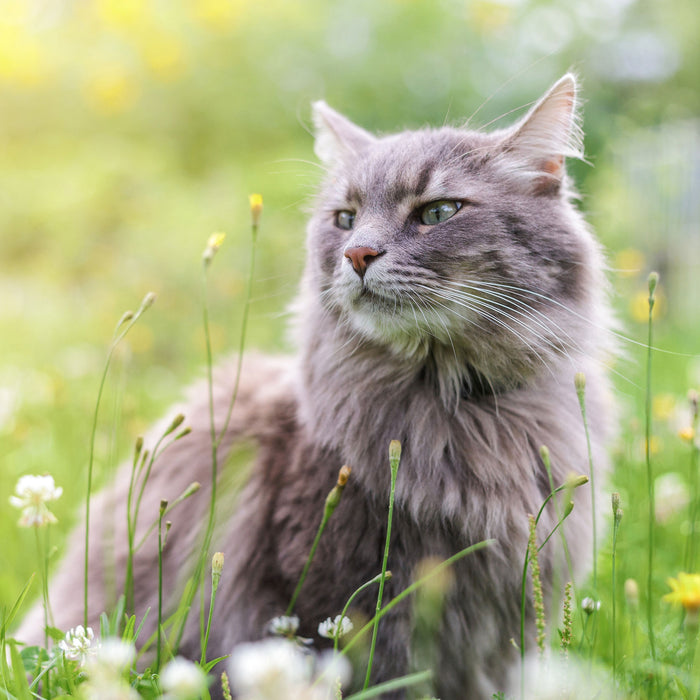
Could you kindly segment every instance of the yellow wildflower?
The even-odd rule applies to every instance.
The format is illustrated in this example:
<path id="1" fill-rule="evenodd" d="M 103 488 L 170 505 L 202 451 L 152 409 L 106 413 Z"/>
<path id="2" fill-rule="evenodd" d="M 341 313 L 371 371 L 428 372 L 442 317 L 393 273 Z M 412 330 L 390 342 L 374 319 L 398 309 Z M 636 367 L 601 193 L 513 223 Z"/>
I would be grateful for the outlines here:
<path id="1" fill-rule="evenodd" d="M 256 226 L 258 225 L 260 217 L 263 207 L 263 202 L 262 195 L 258 194 L 250 194 L 249 197 L 250 207 L 253 225 Z"/>
<path id="2" fill-rule="evenodd" d="M 107 115 L 120 113 L 129 109 L 136 100 L 138 93 L 138 87 L 133 77 L 123 65 L 115 62 L 99 66 L 87 81 L 84 87 L 86 97 L 90 105 L 98 112 Z"/>
<path id="3" fill-rule="evenodd" d="M 679 430 L 678 434 L 680 438 L 688 442 L 692 442 L 695 436 L 695 431 L 692 426 L 687 426 Z"/>
<path id="4" fill-rule="evenodd" d="M 652 413 L 654 418 L 661 421 L 665 421 L 673 417 L 676 407 L 676 400 L 674 396 L 664 392 L 653 397 L 652 404 Z"/>
<path id="5" fill-rule="evenodd" d="M 690 614 L 696 615 L 700 609 L 700 574 L 691 574 L 680 572 L 677 578 L 668 578 L 667 583 L 673 591 L 663 596 L 663 599 L 675 605 L 681 605 Z"/>
<path id="6" fill-rule="evenodd" d="M 202 257 L 205 265 L 209 265 L 214 256 L 224 242 L 226 234 L 222 232 L 215 232 L 210 235 L 207 241 L 207 244 Z"/>
<path id="7" fill-rule="evenodd" d="M 215 232 L 210 235 L 207 242 L 207 247 L 214 248 L 212 249 L 218 250 L 224 242 L 226 234 L 223 232 Z"/>
<path id="8" fill-rule="evenodd" d="M 226 32 L 234 25 L 244 10 L 243 6 L 245 3 L 241 0 L 189 0 L 192 14 L 197 21 L 211 31 L 222 32 Z"/>
<path id="9" fill-rule="evenodd" d="M 629 305 L 629 310 L 633 320 L 642 323 L 648 322 L 649 312 L 649 294 L 648 290 L 638 291 L 630 300 Z M 652 312 L 652 319 L 655 320 L 662 316 L 665 309 L 665 299 L 657 286 L 655 293 L 655 303 Z"/>
<path id="10" fill-rule="evenodd" d="M 618 274 L 623 277 L 633 277 L 639 275 L 646 265 L 645 255 L 637 249 L 627 248 L 618 252 L 614 260 L 614 266 Z"/>
<path id="11" fill-rule="evenodd" d="M 141 47 L 143 60 L 156 78 L 163 81 L 172 81 L 181 76 L 186 66 L 184 46 L 176 37 L 163 34 L 157 35 L 151 33 Z"/>
<path id="12" fill-rule="evenodd" d="M 143 0 L 96 0 L 94 7 L 95 12 L 98 18 L 106 25 L 113 28 L 122 29 L 130 29 L 137 28 L 148 18 L 149 3 L 143 2 Z"/>

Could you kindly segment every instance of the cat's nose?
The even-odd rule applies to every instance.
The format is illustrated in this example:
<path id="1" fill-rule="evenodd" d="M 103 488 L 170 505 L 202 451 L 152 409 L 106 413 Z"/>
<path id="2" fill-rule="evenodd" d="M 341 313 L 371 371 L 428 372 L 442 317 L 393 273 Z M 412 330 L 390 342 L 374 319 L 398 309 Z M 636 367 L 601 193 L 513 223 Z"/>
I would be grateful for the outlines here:
<path id="1" fill-rule="evenodd" d="M 356 273 L 362 278 L 364 275 L 368 265 L 378 256 L 382 253 L 381 252 L 369 247 L 362 246 L 347 248 L 344 252 L 344 256 L 350 260 Z"/>

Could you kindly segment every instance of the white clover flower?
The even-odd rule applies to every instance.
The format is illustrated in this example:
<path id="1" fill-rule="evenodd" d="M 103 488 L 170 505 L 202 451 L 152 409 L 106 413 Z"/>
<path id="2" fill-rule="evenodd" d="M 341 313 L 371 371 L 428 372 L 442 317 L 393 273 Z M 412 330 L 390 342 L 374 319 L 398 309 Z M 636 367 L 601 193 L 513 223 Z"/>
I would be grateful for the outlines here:
<path id="1" fill-rule="evenodd" d="M 136 650 L 134 645 L 125 641 L 115 637 L 111 637 L 102 640 L 93 658 L 90 659 L 90 665 L 94 671 L 99 670 L 100 673 L 109 673 L 113 675 L 119 675 L 131 667 L 136 657 Z"/>
<path id="2" fill-rule="evenodd" d="M 80 686 L 80 696 L 81 700 L 141 700 L 141 697 L 137 691 L 121 678 L 116 677 L 103 676 L 105 677 L 91 678 Z"/>
<path id="3" fill-rule="evenodd" d="M 349 618 L 339 615 L 332 620 L 330 617 L 318 625 L 318 634 L 323 637 L 333 639 L 337 636 L 342 637 L 350 632 L 354 628 L 353 624 Z"/>
<path id="4" fill-rule="evenodd" d="M 79 662 L 79 665 L 83 666 L 89 655 L 95 654 L 99 648 L 99 642 L 93 647 L 94 634 L 91 627 L 84 628 L 81 624 L 67 632 L 64 639 L 60 641 L 58 646 L 63 652 L 67 659 Z"/>
<path id="5" fill-rule="evenodd" d="M 23 510 L 18 524 L 23 527 L 38 527 L 57 522 L 56 518 L 48 509 L 46 502 L 60 498 L 63 489 L 55 486 L 53 477 L 49 475 L 42 476 L 38 475 L 24 475 L 18 481 L 15 488 L 15 495 L 11 496 L 9 501 L 12 506 Z"/>
<path id="6" fill-rule="evenodd" d="M 352 668 L 350 663 L 346 657 L 332 650 L 326 650 L 318 657 L 315 670 L 315 679 L 314 684 L 327 691 L 324 697 L 328 697 L 328 691 L 334 691 L 340 686 L 344 686 L 351 680 L 352 672 Z"/>
<path id="7" fill-rule="evenodd" d="M 612 698 L 614 694 L 614 682 L 608 670 L 589 663 L 582 663 L 571 657 L 566 660 L 556 655 L 547 656 L 531 655 L 525 660 L 524 675 L 524 693 L 522 697 L 526 700 L 589 700 L 593 698 Z M 511 684 L 519 685 L 521 669 L 517 667 L 517 676 L 511 676 Z"/>
<path id="8" fill-rule="evenodd" d="M 300 622 L 299 617 L 295 615 L 289 616 L 283 615 L 275 617 L 268 623 L 267 628 L 268 632 L 271 634 L 284 637 L 290 637 L 295 635 L 298 629 Z"/>
<path id="9" fill-rule="evenodd" d="M 590 597 L 585 597 L 581 602 L 582 609 L 585 613 L 589 615 L 599 610 L 601 606 L 601 602 L 594 599 Z"/>
<path id="10" fill-rule="evenodd" d="M 311 676 L 311 658 L 292 642 L 281 638 L 269 638 L 256 643 L 244 643 L 233 648 L 229 664 L 231 682 L 237 695 L 245 699 L 256 699 L 273 700 L 292 697 L 292 689 L 306 686 Z"/>
<path id="11" fill-rule="evenodd" d="M 200 667 L 192 662 L 182 657 L 176 657 L 169 662 L 160 673 L 160 683 L 163 690 L 167 693 L 169 698 L 175 698 L 179 700 L 189 700 L 193 698 L 200 698 L 207 686 L 207 680 L 206 675 Z"/>

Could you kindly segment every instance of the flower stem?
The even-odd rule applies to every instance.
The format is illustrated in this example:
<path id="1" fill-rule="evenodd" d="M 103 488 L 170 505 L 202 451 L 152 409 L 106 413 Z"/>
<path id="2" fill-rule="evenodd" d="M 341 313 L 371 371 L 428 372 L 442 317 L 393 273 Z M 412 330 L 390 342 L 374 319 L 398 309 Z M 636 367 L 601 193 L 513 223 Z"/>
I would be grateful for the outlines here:
<path id="1" fill-rule="evenodd" d="M 42 545 L 39 527 L 35 525 L 33 529 L 35 532 L 37 556 L 41 572 L 42 599 L 44 616 L 44 646 L 48 651 L 49 643 L 49 633 L 48 635 L 50 613 L 49 609 L 48 578 L 48 537 L 49 525 L 46 526 L 46 548 Z M 50 675 L 47 669 L 45 685 L 46 698 L 50 697 Z"/>
<path id="2" fill-rule="evenodd" d="M 162 527 L 163 517 L 167 507 L 167 501 L 163 499 L 160 503 L 158 526 L 158 600 L 157 623 L 157 635 L 156 658 L 155 670 L 158 674 L 161 664 L 162 640 L 163 614 L 162 606 L 163 600 L 163 544 Z"/>
<path id="3" fill-rule="evenodd" d="M 576 374 L 575 383 L 585 434 L 589 467 L 589 474 L 591 486 L 591 507 L 592 527 L 593 593 L 597 598 L 597 541 L 596 508 L 596 496 L 594 474 L 594 467 L 589 427 L 587 418 L 585 396 L 585 375 L 580 372 Z"/>
<path id="4" fill-rule="evenodd" d="M 652 348 L 653 310 L 655 302 L 655 291 L 659 275 L 653 271 L 649 276 L 648 282 L 649 290 L 648 304 L 649 308 L 648 319 L 645 413 L 645 456 L 647 476 L 648 500 L 648 565 L 647 588 L 647 613 L 648 633 L 652 660 L 656 663 L 656 649 L 653 618 L 653 596 L 652 592 L 653 576 L 654 537 L 655 517 L 655 502 L 654 485 L 651 460 L 651 414 Z"/>
<path id="5" fill-rule="evenodd" d="M 202 580 L 215 525 L 218 471 L 218 449 L 227 431 L 236 401 L 240 382 L 243 354 L 246 340 L 248 316 L 252 293 L 259 218 L 260 210 L 253 212 L 251 228 L 252 240 L 249 271 L 244 302 L 238 358 L 234 386 L 224 422 L 218 436 L 215 423 L 213 369 L 213 357 L 209 321 L 207 271 L 211 260 L 203 259 L 202 290 L 202 317 L 205 340 L 211 444 L 211 490 L 208 519 L 200 554 L 192 578 L 193 585 L 189 589 L 179 630 L 176 639 L 175 648 L 180 644 L 192 603 Z M 200 642 L 204 644 L 203 604 L 200 608 Z"/>
<path id="6" fill-rule="evenodd" d="M 95 446 L 99 409 L 112 357 L 118 345 L 141 316 L 155 301 L 154 293 L 148 293 L 144 298 L 141 305 L 136 313 L 126 312 L 119 321 L 114 332 L 113 339 L 108 350 L 107 356 L 101 377 L 94 411 L 91 432 L 88 467 L 85 514 L 85 540 L 84 563 L 84 627 L 87 628 L 89 619 L 88 598 L 89 546 L 90 522 L 90 511 L 93 475 Z"/>
<path id="7" fill-rule="evenodd" d="M 621 511 L 619 507 L 619 494 L 615 493 L 612 496 L 613 521 L 612 548 L 612 657 L 613 689 L 614 697 L 617 698 L 617 646 L 616 609 L 616 556 L 617 536 L 621 519 Z"/>
<path id="8" fill-rule="evenodd" d="M 206 663 L 206 655 L 210 633 L 214 607 L 215 603 L 216 595 L 222 571 L 224 558 L 221 552 L 215 554 L 212 560 L 211 591 L 209 608 L 205 634 L 202 646 L 200 664 L 203 668 Z"/>
<path id="9" fill-rule="evenodd" d="M 391 571 L 387 571 L 383 574 L 381 573 L 357 588 L 349 598 L 344 607 L 341 614 L 341 619 L 346 617 L 350 606 L 357 596 L 364 590 L 373 584 L 378 583 L 383 579 L 389 580 L 391 577 Z M 334 651 L 338 650 L 341 625 L 338 625 L 334 637 Z"/>
<path id="10" fill-rule="evenodd" d="M 388 603 L 368 622 L 362 627 L 344 647 L 339 654 L 346 655 L 359 641 L 369 630 L 374 628 L 375 623 L 383 617 L 406 598 L 411 595 L 419 588 L 434 577 L 438 576 L 446 569 L 458 561 L 475 552 L 495 544 L 497 540 L 484 540 L 469 546 L 458 552 L 431 569 L 427 574 L 407 587 L 397 595 Z"/>
<path id="11" fill-rule="evenodd" d="M 698 404 L 699 400 L 697 392 L 693 391 L 688 395 L 691 409 L 691 430 L 689 472 L 690 496 L 689 518 L 690 528 L 687 545 L 685 570 L 689 572 L 695 571 L 696 545 L 697 534 L 696 529 L 696 522 L 698 515 L 698 502 L 699 498 L 698 487 L 698 457 L 700 450 L 697 437 L 698 429 Z"/>
<path id="12" fill-rule="evenodd" d="M 329 520 L 338 505 L 351 471 L 350 467 L 346 465 L 340 469 L 337 482 L 326 498 L 323 516 L 298 582 L 296 586 L 284 616 L 291 616 L 293 612 L 297 600 L 306 578 L 322 535 Z"/>
<path id="13" fill-rule="evenodd" d="M 379 614 L 381 610 L 391 535 L 396 482 L 401 453 L 401 446 L 400 442 L 396 440 L 392 440 L 389 448 L 391 479 L 387 525 L 385 544 L 380 581 L 370 647 L 368 665 L 363 690 L 367 689 L 369 685 L 378 631 Z"/>

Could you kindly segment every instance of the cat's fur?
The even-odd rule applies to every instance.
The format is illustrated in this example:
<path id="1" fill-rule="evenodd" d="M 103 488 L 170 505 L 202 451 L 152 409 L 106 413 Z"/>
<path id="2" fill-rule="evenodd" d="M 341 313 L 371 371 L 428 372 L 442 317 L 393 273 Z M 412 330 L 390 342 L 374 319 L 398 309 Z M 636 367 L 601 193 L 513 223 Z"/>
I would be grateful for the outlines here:
<path id="1" fill-rule="evenodd" d="M 339 613 L 352 591 L 381 571 L 390 481 L 387 449 L 392 438 L 402 442 L 389 564 L 393 577 L 384 591 L 387 601 L 408 585 L 424 557 L 445 557 L 489 537 L 497 543 L 457 563 L 439 634 L 435 692 L 444 700 L 478 700 L 506 687 L 508 673 L 518 653 L 510 640 L 518 638 L 522 565 L 527 542 L 528 514 L 537 512 L 551 488 L 538 449 L 547 444 L 557 485 L 571 472 L 588 474 L 586 442 L 574 386 L 574 373 L 584 371 L 594 461 L 601 476 L 606 468 L 605 442 L 611 420 L 605 368 L 608 318 L 601 251 L 573 204 L 563 158 L 581 155 L 574 77 L 566 75 L 512 128 L 486 133 L 461 128 L 409 131 L 378 139 L 321 103 L 314 105 L 317 153 L 328 170 L 308 228 L 308 259 L 296 310 L 297 358 L 246 357 L 238 399 L 221 453 L 242 436 L 257 445 L 255 464 L 233 512 L 219 513 L 220 527 L 214 545 L 226 555 L 208 656 L 226 655 L 238 642 L 262 638 L 269 619 L 284 612 L 311 546 L 325 499 L 343 463 L 354 468 L 344 496 L 322 540 L 297 605 L 301 634 L 318 640 L 317 623 Z M 200 540 L 210 492 L 210 435 L 206 392 L 200 386 L 183 409 L 194 431 L 158 459 L 142 508 L 144 528 L 156 515 L 161 498 L 172 500 L 195 478 L 205 485 L 199 494 L 177 507 L 165 552 L 165 588 L 171 598 Z M 118 581 L 123 578 L 125 533 L 123 511 L 129 472 L 122 470 L 113 488 L 96 497 L 93 509 L 90 608 L 93 617 L 105 606 L 102 559 L 116 556 Z M 381 621 L 373 677 L 376 683 L 411 670 L 411 606 L 406 602 Z M 82 547 L 78 532 L 50 589 L 57 625 L 66 628 L 82 622 Z M 584 573 L 588 564 L 591 532 L 590 485 L 577 489 L 566 530 L 576 572 Z M 136 557 L 136 612 L 155 605 L 155 536 Z M 435 200 L 456 200 L 463 205 L 453 217 L 432 227 L 421 222 L 416 211 Z M 222 427 L 235 372 L 233 365 L 220 367 L 215 378 L 216 421 Z M 559 540 L 555 538 L 540 552 L 546 588 L 551 587 Z M 192 614 L 181 652 L 199 658 L 199 615 Z M 344 252 L 359 246 L 372 249 L 362 277 Z M 357 608 L 369 617 L 375 604 L 376 588 L 358 599 Z M 551 504 L 544 512 L 538 532 L 544 537 L 557 521 Z M 356 214 L 352 230 L 337 227 L 336 213 L 347 209 Z M 41 628 L 41 614 L 34 610 L 19 636 Z M 106 532 L 115 549 L 103 556 Z"/>

